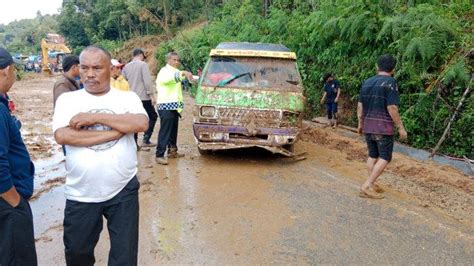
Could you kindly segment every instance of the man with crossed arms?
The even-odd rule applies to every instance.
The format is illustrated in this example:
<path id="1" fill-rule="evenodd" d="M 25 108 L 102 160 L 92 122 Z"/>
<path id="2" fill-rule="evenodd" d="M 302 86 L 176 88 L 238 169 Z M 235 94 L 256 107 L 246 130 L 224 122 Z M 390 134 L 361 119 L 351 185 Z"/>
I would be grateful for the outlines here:
<path id="1" fill-rule="evenodd" d="M 103 217 L 107 218 L 107 226 L 109 233 L 111 246 L 108 265 L 137 265 L 139 207 L 138 203 L 137 154 L 133 133 L 146 131 L 148 127 L 148 117 L 139 98 L 135 93 L 111 89 L 110 85 L 111 57 L 107 51 L 99 47 L 91 46 L 84 49 L 80 55 L 80 74 L 86 89 L 63 94 L 57 100 L 53 121 L 54 136 L 58 144 L 66 145 L 67 149 L 66 161 L 67 175 L 65 189 L 66 202 L 64 222 L 64 235 L 66 265 L 93 265 L 95 261 L 94 250 L 103 227 Z"/>

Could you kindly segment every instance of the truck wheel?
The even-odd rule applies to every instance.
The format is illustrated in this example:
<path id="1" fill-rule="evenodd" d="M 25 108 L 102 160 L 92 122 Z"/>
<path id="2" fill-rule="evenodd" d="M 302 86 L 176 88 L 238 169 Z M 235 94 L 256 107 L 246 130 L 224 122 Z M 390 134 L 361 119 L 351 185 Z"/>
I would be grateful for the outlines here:
<path id="1" fill-rule="evenodd" d="M 284 148 L 290 152 L 292 152 L 293 154 L 294 150 L 294 144 L 287 144 L 289 145 L 284 145 L 283 148 Z"/>
<path id="2" fill-rule="evenodd" d="M 212 153 L 212 150 L 204 150 L 198 147 L 198 151 L 200 154 L 201 155 L 208 155 Z"/>

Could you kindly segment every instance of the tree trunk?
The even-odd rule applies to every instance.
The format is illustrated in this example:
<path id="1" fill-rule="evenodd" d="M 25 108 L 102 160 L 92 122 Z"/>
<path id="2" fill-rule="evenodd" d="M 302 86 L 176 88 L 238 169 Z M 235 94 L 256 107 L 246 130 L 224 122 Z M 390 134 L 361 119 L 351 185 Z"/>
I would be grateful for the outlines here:
<path id="1" fill-rule="evenodd" d="M 437 144 L 431 153 L 429 157 L 431 160 L 435 154 L 442 144 L 446 138 L 448 133 L 449 133 L 452 122 L 454 121 L 463 103 L 467 96 L 470 92 L 471 88 L 470 87 L 472 80 L 471 78 L 471 81 L 468 86 L 464 92 L 462 97 L 457 106 L 446 128 Z"/>
<path id="2" fill-rule="evenodd" d="M 171 36 L 171 32 L 169 28 L 168 21 L 168 12 L 165 5 L 165 9 L 163 18 L 161 18 L 152 13 L 151 11 L 145 8 L 142 8 L 142 12 L 146 17 L 146 19 L 150 21 L 152 23 L 156 23 L 160 25 L 160 26 L 164 31 L 166 35 Z"/>
<path id="3" fill-rule="evenodd" d="M 166 3 L 166 0 L 163 0 L 164 14 L 164 19 L 163 17 L 164 23 L 164 27 L 165 27 L 164 29 L 167 35 L 170 35 L 169 24 L 169 14 Z"/>
<path id="4" fill-rule="evenodd" d="M 263 15 L 266 19 L 267 18 L 269 10 L 271 4 L 271 0 L 263 0 Z"/>

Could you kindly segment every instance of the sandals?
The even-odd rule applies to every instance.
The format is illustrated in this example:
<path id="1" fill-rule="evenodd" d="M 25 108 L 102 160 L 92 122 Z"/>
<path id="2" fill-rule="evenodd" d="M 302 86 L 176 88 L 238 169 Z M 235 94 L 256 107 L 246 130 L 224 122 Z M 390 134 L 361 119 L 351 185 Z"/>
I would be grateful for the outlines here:
<path id="1" fill-rule="evenodd" d="M 359 197 L 365 198 L 376 199 L 383 199 L 384 197 L 385 196 L 381 194 L 371 190 L 367 190 L 360 189 L 359 193 Z"/>
<path id="2" fill-rule="evenodd" d="M 382 193 L 386 191 L 383 189 L 383 188 L 376 184 L 373 184 L 372 189 L 374 191 L 378 193 Z"/>

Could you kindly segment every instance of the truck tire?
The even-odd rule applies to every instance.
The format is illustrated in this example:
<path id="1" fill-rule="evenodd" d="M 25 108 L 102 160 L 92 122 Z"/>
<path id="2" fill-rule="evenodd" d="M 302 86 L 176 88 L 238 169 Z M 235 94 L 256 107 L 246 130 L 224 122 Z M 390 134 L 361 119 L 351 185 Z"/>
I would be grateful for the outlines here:
<path id="1" fill-rule="evenodd" d="M 294 150 L 294 144 L 289 144 L 282 147 L 284 148 L 290 152 L 292 152 L 293 154 Z"/>
<path id="2" fill-rule="evenodd" d="M 205 155 L 203 156 L 210 155 L 212 152 L 212 150 L 204 150 L 198 147 L 198 153 L 199 151 L 200 155 Z"/>

